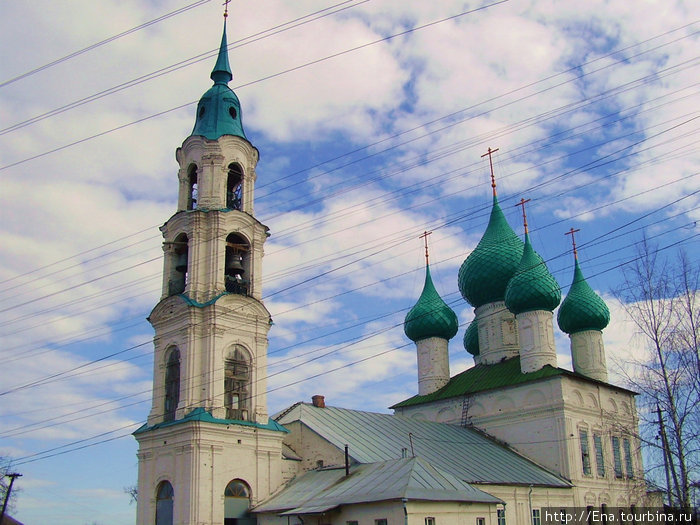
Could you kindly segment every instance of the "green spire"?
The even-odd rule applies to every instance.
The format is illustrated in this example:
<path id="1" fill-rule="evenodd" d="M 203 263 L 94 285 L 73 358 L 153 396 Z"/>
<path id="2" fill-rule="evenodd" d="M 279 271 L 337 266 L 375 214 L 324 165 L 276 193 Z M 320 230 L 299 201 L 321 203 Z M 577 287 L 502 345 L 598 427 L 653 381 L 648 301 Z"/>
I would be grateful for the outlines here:
<path id="1" fill-rule="evenodd" d="M 437 337 L 449 340 L 458 332 L 458 322 L 456 314 L 441 298 L 435 288 L 431 276 L 429 267 L 426 263 L 426 276 L 423 290 L 418 301 L 406 316 L 404 323 L 404 330 L 409 339 L 415 342 L 432 337 Z"/>
<path id="2" fill-rule="evenodd" d="M 210 77 L 215 83 L 219 83 L 228 84 L 233 78 L 228 58 L 226 28 L 226 24 L 224 21 L 224 26 L 220 48 L 216 63 Z"/>
<path id="3" fill-rule="evenodd" d="M 479 345 L 478 328 L 478 324 L 475 318 L 470 324 L 465 332 L 463 341 L 465 349 L 472 355 L 476 357 L 479 355 Z"/>
<path id="4" fill-rule="evenodd" d="M 525 312 L 539 310 L 553 311 L 559 304 L 561 300 L 561 292 L 558 284 L 547 268 L 541 256 L 534 251 L 528 233 L 526 233 L 523 254 L 519 265 L 514 275 L 508 283 L 505 293 L 505 302 L 508 309 L 515 315 Z"/>
<path id="5" fill-rule="evenodd" d="M 227 47 L 226 24 L 224 26 L 220 48 L 216 63 L 210 77 L 214 81 L 214 85 L 203 95 L 198 104 L 195 124 L 191 136 L 202 136 L 210 140 L 215 140 L 224 135 L 232 135 L 247 139 L 243 130 L 240 103 L 238 98 L 228 85 L 233 77 L 229 64 Z"/>
<path id="6" fill-rule="evenodd" d="M 491 302 L 504 300 L 506 287 L 510 279 L 515 273 L 523 253 L 523 243 L 509 225 L 498 203 L 498 199 L 494 193 L 493 200 L 493 205 L 488 225 L 485 232 L 477 246 L 461 265 L 458 276 L 458 285 L 463 297 L 475 308 Z"/>
<path id="7" fill-rule="evenodd" d="M 609 324 L 610 318 L 609 309 L 601 297 L 587 284 L 576 257 L 573 280 L 570 289 L 559 310 L 557 318 L 558 324 L 561 330 L 566 333 L 571 334 L 587 330 L 596 330 L 601 331 Z"/>

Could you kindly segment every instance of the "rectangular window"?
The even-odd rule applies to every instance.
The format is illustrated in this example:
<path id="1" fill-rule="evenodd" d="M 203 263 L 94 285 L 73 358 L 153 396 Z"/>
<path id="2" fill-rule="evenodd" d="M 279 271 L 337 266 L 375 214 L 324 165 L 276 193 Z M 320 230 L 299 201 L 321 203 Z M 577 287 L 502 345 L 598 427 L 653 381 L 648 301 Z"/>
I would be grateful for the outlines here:
<path id="1" fill-rule="evenodd" d="M 375 519 L 374 521 L 375 525 L 387 525 L 387 520 L 386 518 L 382 518 L 380 519 Z"/>
<path id="2" fill-rule="evenodd" d="M 506 525 L 506 518 L 505 509 L 497 509 L 497 525 Z"/>
<path id="3" fill-rule="evenodd" d="M 485 518 L 483 517 L 477 517 L 476 520 L 476 525 L 485 525 Z"/>
<path id="4" fill-rule="evenodd" d="M 541 525 L 541 520 L 540 509 L 533 509 L 532 512 L 532 525 Z"/>
<path id="5" fill-rule="evenodd" d="M 358 521 L 356 520 L 352 520 L 350 521 L 346 521 L 346 525 L 358 525 Z"/>
<path id="6" fill-rule="evenodd" d="M 425 520 L 425 525 L 436 525 L 436 521 L 434 517 L 426 517 Z"/>
<path id="7" fill-rule="evenodd" d="M 622 465 L 622 461 L 620 447 L 620 442 L 619 437 L 613 435 L 612 440 L 613 456 L 615 477 L 619 479 L 623 477 Z"/>
<path id="8" fill-rule="evenodd" d="M 631 448 L 630 440 L 626 438 L 623 441 L 623 448 L 625 463 L 626 474 L 629 479 L 633 479 L 634 477 Z"/>
<path id="9" fill-rule="evenodd" d="M 582 463 L 583 475 L 590 475 L 591 473 L 590 457 L 589 450 L 588 434 L 586 430 L 580 430 L 579 432 Z"/>
<path id="10" fill-rule="evenodd" d="M 596 462 L 597 472 L 598 476 L 604 477 L 605 475 L 604 455 L 602 438 L 599 434 L 594 434 L 594 443 Z"/>

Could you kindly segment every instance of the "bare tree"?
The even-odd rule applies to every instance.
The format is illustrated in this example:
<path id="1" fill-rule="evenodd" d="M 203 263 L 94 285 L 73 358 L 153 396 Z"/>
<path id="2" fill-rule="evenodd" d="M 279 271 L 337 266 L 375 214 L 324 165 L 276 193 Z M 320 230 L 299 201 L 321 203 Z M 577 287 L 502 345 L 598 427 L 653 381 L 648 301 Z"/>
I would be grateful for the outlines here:
<path id="1" fill-rule="evenodd" d="M 637 332 L 644 342 L 645 353 L 622 367 L 630 388 L 639 392 L 641 438 L 647 453 L 648 471 L 659 485 L 666 485 L 669 503 L 676 506 L 690 507 L 692 486 L 698 475 L 700 450 L 700 359 L 697 328 L 700 317 L 698 298 L 698 286 L 700 282 L 700 267 L 681 252 L 676 261 L 669 261 L 644 239 L 638 247 L 638 258 L 623 270 L 624 282 L 614 293 L 636 326 Z"/>

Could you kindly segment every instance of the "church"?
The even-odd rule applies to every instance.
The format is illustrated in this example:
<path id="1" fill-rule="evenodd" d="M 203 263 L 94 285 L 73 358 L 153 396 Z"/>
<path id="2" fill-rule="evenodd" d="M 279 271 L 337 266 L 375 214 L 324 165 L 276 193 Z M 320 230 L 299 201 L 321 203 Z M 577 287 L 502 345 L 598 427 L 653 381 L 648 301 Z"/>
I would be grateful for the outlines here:
<path id="1" fill-rule="evenodd" d="M 405 319 L 404 332 L 416 345 L 418 369 L 417 395 L 394 403 L 392 415 L 331 406 L 321 394 L 269 416 L 266 401 L 267 348 L 271 317 L 262 300 L 263 246 L 271 232 L 255 218 L 254 197 L 258 151 L 244 134 L 239 98 L 228 85 L 231 79 L 225 24 L 220 49 L 211 77 L 213 84 L 197 104 L 194 129 L 177 150 L 179 196 L 175 214 L 162 226 L 164 258 L 162 296 L 148 318 L 155 331 L 152 406 L 146 423 L 134 433 L 139 449 L 137 522 L 142 525 L 284 524 L 347 525 L 542 525 L 547 509 L 641 507 L 649 504 L 637 431 L 635 393 L 609 383 L 602 332 L 610 320 L 607 306 L 588 284 L 576 258 L 571 287 L 562 303 L 560 287 L 530 243 L 523 200 L 524 241 L 516 234 L 501 211 L 492 170 L 493 203 L 489 223 L 479 243 L 462 264 L 457 278 L 462 296 L 475 310 L 475 317 L 464 334 L 464 348 L 474 356 L 475 366 L 451 377 L 447 342 L 458 334 L 458 318 L 438 294 L 432 281 L 427 250 L 424 289 Z M 558 307 L 557 326 L 569 335 L 573 372 L 557 366 L 553 312 Z"/>

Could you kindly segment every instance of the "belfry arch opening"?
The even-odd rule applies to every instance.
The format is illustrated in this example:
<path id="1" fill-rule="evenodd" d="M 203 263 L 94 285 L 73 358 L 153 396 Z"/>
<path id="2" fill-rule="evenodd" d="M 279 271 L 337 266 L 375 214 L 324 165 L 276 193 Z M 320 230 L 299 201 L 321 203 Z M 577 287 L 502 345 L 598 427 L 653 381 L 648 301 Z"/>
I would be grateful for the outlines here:
<path id="1" fill-rule="evenodd" d="M 249 486 L 245 481 L 238 479 L 234 479 L 228 483 L 224 491 L 225 507 L 225 518 L 224 525 L 246 525 L 255 523 L 255 520 L 250 518 L 249 512 L 251 495 Z"/>
<path id="2" fill-rule="evenodd" d="M 187 210 L 192 210 L 196 209 L 197 205 L 198 193 L 198 178 L 197 167 L 195 164 L 191 164 L 188 169 L 188 191 Z"/>
<path id="3" fill-rule="evenodd" d="M 175 420 L 177 407 L 179 403 L 180 391 L 180 384 L 181 366 L 180 353 L 177 347 L 173 347 L 168 350 L 165 364 L 164 385 L 164 422 Z"/>
<path id="4" fill-rule="evenodd" d="M 240 345 L 235 345 L 227 351 L 224 361 L 224 406 L 226 410 L 226 419 L 231 419 L 243 421 L 249 420 L 251 385 L 251 361 L 249 352 Z"/>
<path id="5" fill-rule="evenodd" d="M 168 283 L 168 295 L 175 295 L 184 293 L 188 280 L 188 273 L 189 253 L 188 238 L 186 234 L 182 233 L 172 242 L 172 248 L 170 255 L 172 259 L 171 266 L 170 275 Z"/>
<path id="6" fill-rule="evenodd" d="M 243 171 L 240 165 L 236 163 L 231 163 L 228 167 L 226 194 L 226 209 L 242 210 Z"/>
<path id="7" fill-rule="evenodd" d="M 250 283 L 250 246 L 246 239 L 236 233 L 232 233 L 227 236 L 226 241 L 225 268 L 225 288 L 227 292 L 245 295 L 249 295 Z"/>
<path id="8" fill-rule="evenodd" d="M 155 525 L 173 525 L 173 513 L 174 493 L 172 485 L 169 481 L 161 481 L 156 490 L 156 502 Z"/>

